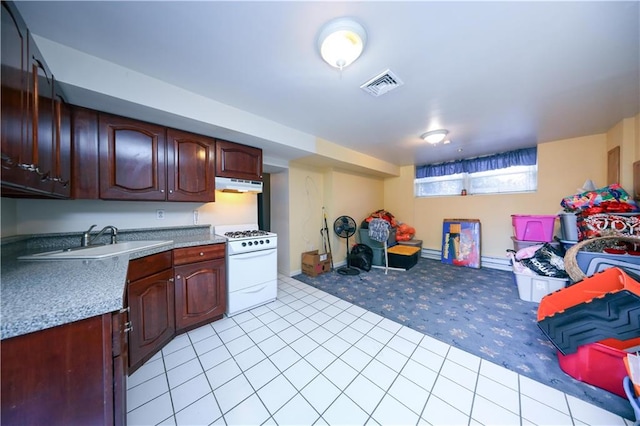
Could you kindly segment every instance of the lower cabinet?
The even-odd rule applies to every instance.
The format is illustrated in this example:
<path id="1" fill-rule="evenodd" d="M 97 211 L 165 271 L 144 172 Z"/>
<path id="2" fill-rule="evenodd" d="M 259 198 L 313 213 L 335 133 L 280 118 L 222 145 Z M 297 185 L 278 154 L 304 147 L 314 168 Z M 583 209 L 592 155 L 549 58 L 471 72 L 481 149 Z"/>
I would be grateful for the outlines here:
<path id="1" fill-rule="evenodd" d="M 3 340 L 1 354 L 1 424 L 9 425 L 101 425 L 126 423 L 126 371 L 122 356 L 126 357 L 126 312 L 114 312 Z"/>
<path id="2" fill-rule="evenodd" d="M 127 279 L 127 295 L 130 312 L 131 329 L 129 339 L 129 373 L 133 372 L 175 336 L 174 302 L 174 282 L 171 258 L 171 252 L 168 251 L 130 261 Z"/>
<path id="3" fill-rule="evenodd" d="M 215 320 L 222 317 L 226 310 L 226 290 L 225 247 L 224 243 L 219 245 L 201 246 L 174 250 L 175 294 L 175 308 L 176 332 L 183 332 Z"/>
<path id="4" fill-rule="evenodd" d="M 135 371 L 156 353 L 177 334 L 211 322 L 222 317 L 226 311 L 226 272 L 225 259 L 226 243 L 182 248 L 168 251 L 130 261 L 127 277 L 127 293 L 130 319 L 132 329 L 129 336 L 129 375 Z"/>

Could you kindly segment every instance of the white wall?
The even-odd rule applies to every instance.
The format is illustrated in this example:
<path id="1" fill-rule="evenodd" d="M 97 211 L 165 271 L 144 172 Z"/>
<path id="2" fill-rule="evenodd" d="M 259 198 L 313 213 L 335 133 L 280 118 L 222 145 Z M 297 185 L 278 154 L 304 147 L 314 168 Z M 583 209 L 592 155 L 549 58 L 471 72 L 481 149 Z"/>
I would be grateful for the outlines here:
<path id="1" fill-rule="evenodd" d="M 283 274 L 290 275 L 290 246 L 289 217 L 289 206 L 290 202 L 289 191 L 289 170 L 283 172 L 270 174 L 271 196 L 271 231 L 278 234 L 278 271 Z"/>
<path id="2" fill-rule="evenodd" d="M 99 229 L 107 225 L 113 225 L 122 230 L 129 229 L 170 227 L 194 225 L 193 211 L 197 209 L 199 218 L 198 224 L 220 225 L 257 223 L 257 196 L 253 194 L 231 194 L 217 191 L 215 203 L 138 202 L 91 200 L 45 200 L 25 199 L 15 200 L 16 208 L 17 224 L 14 235 L 68 232 L 81 232 L 87 229 L 93 224 L 97 224 Z M 161 220 L 156 218 L 157 209 L 163 209 L 165 218 Z M 3 200 L 2 220 L 5 221 L 5 198 Z M 4 234 L 5 228 L 3 223 L 3 236 L 10 236 Z M 14 201 L 9 199 L 9 204 Z"/>

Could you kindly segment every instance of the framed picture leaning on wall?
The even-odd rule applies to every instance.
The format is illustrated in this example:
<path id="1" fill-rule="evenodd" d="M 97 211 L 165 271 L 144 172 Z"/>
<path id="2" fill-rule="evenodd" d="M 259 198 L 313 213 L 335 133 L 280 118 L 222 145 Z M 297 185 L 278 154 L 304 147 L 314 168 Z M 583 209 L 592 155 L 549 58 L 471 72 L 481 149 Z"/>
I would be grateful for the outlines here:
<path id="1" fill-rule="evenodd" d="M 441 262 L 449 264 L 474 268 L 480 268 L 480 221 L 477 219 L 443 219 L 443 226 L 442 243 Z"/>

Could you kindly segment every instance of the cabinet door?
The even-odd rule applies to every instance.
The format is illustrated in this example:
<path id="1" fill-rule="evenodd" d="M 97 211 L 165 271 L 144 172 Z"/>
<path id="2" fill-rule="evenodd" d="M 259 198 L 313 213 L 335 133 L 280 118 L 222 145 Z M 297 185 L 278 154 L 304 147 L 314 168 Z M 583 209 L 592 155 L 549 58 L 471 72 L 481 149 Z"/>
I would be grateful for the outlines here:
<path id="1" fill-rule="evenodd" d="M 65 109 L 57 104 L 59 99 L 54 78 L 44 61 L 34 41 L 13 5 L 2 1 L 2 107 L 2 184 L 9 191 L 4 191 L 3 195 L 27 195 L 66 198 L 70 195 L 69 179 L 70 171 L 70 138 L 69 115 L 65 113 Z M 61 170 L 66 166 L 66 171 Z"/>
<path id="2" fill-rule="evenodd" d="M 49 193 L 53 192 L 53 183 L 51 179 L 54 173 L 54 138 L 56 121 L 54 115 L 54 84 L 53 77 L 47 68 L 31 36 L 29 40 L 30 78 L 29 91 L 30 89 L 31 110 L 32 162 L 37 167 L 30 180 L 29 186 L 42 192 Z"/>
<path id="3" fill-rule="evenodd" d="M 99 199 L 99 154 L 98 131 L 98 112 L 94 110 L 76 106 L 72 106 L 72 130 L 73 146 L 72 169 L 72 197 L 75 199 Z"/>
<path id="4" fill-rule="evenodd" d="M 175 318 L 173 273 L 171 268 L 163 271 L 142 279 L 128 283 L 127 292 L 127 297 L 130 309 L 129 316 L 132 328 L 129 334 L 129 374 L 134 371 L 159 350 L 175 335 Z"/>
<path id="5" fill-rule="evenodd" d="M 30 157 L 25 159 L 25 154 L 30 154 L 30 149 L 22 150 L 27 140 L 28 120 L 27 91 L 26 87 L 28 70 L 28 41 L 27 30 L 17 13 L 11 8 L 9 4 L 3 1 L 1 5 L 1 49 L 0 53 L 1 67 L 1 125 L 0 130 L 1 136 L 2 166 L 2 183 L 20 186 L 24 184 L 28 178 L 29 172 L 19 167 L 19 164 L 30 162 Z"/>
<path id="6" fill-rule="evenodd" d="M 105 114 L 99 114 L 100 179 L 100 199 L 161 201 L 165 200 L 166 176 L 165 143 L 165 127 L 117 116 Z"/>
<path id="7" fill-rule="evenodd" d="M 63 198 L 69 198 L 71 194 L 71 108 L 57 92 L 54 100 L 54 120 L 53 161 L 53 166 L 51 179 L 53 182 L 53 187 L 52 191 L 54 195 Z"/>
<path id="8" fill-rule="evenodd" d="M 113 341 L 112 345 L 113 367 L 113 396 L 114 426 L 126 425 L 126 396 L 128 368 L 128 334 L 129 330 L 128 313 L 128 309 L 123 309 L 119 312 L 112 313 L 112 337 Z"/>
<path id="9" fill-rule="evenodd" d="M 215 198 L 215 140 L 213 139 L 173 129 L 167 129 L 167 185 L 168 189 L 167 200 L 172 201 L 203 202 L 213 202 Z"/>
<path id="10" fill-rule="evenodd" d="M 176 313 L 176 328 L 178 332 L 187 330 L 209 322 L 222 316 L 226 310 L 226 284 L 225 263 L 224 259 L 213 260 L 184 265 L 175 267 Z"/>
<path id="11" fill-rule="evenodd" d="M 243 145 L 221 140 L 216 140 L 216 175 L 222 177 L 237 178 L 241 179 L 262 181 L 262 150 L 257 148 L 250 147 Z"/>
<path id="12" fill-rule="evenodd" d="M 4 425 L 104 425 L 113 424 L 112 342 L 111 313 L 94 317 L 47 329 L 3 340 L 0 364 L 2 378 L 1 383 L 1 399 L 0 422 Z"/>

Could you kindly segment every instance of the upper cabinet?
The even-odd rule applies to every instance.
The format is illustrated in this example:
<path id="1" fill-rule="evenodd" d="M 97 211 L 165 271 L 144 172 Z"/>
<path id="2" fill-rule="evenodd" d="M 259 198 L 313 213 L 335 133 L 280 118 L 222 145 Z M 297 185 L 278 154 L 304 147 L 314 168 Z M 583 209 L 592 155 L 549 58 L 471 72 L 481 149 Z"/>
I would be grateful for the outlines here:
<path id="1" fill-rule="evenodd" d="M 126 200 L 165 201 L 166 184 L 165 127 L 107 114 L 99 114 L 100 199 Z"/>
<path id="2" fill-rule="evenodd" d="M 210 138 L 173 129 L 167 129 L 167 171 L 168 201 L 213 201 L 215 196 L 215 141 Z"/>
<path id="3" fill-rule="evenodd" d="M 221 140 L 216 140 L 216 176 L 243 179 L 249 180 L 262 181 L 262 151 L 261 149 Z"/>
<path id="4" fill-rule="evenodd" d="M 2 17 L 1 36 L 2 43 L 1 60 L 2 69 L 1 120 L 2 177 L 3 195 L 56 197 L 61 199 L 70 195 L 70 149 L 71 143 L 69 110 L 62 97 L 58 85 L 43 59 L 20 16 L 12 3 L 2 2 L 1 13 Z"/>
<path id="5" fill-rule="evenodd" d="M 115 200 L 210 202 L 215 200 L 215 140 L 210 138 L 123 117 L 103 113 L 99 113 L 98 135 L 99 156 L 99 198 Z M 85 111 L 79 110 L 77 115 L 83 118 L 77 125 L 78 133 L 75 140 L 77 154 L 92 159 L 91 151 L 95 143 L 90 134 L 90 115 Z"/>

